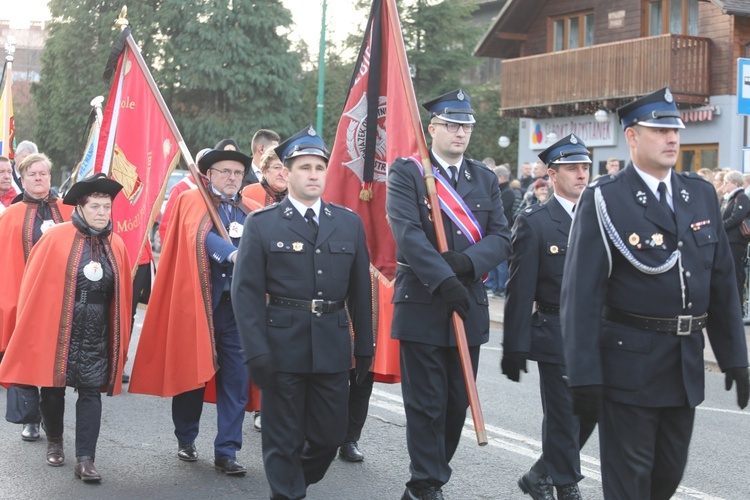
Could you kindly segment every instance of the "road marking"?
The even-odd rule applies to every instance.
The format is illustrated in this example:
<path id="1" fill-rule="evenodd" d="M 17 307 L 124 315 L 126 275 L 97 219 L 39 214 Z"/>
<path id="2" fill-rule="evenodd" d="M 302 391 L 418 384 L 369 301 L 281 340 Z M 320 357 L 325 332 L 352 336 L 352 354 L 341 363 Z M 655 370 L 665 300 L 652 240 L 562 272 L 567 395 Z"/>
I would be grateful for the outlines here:
<path id="1" fill-rule="evenodd" d="M 722 413 L 734 414 L 735 415 L 750 416 L 750 412 L 748 412 L 737 410 L 730 410 L 718 408 L 698 406 L 697 408 L 698 410 L 715 412 Z"/>
<path id="2" fill-rule="evenodd" d="M 485 423 L 485 428 L 488 434 L 488 446 L 518 454 L 535 460 L 541 453 L 541 441 L 515 432 Z M 370 405 L 396 414 L 401 416 L 405 416 L 402 397 L 373 387 Z M 596 457 L 580 454 L 581 471 L 586 477 L 601 483 L 600 462 Z M 685 497 L 674 496 L 675 499 L 684 498 L 706 500 L 724 500 L 720 497 L 716 497 L 698 490 L 684 486 L 679 486 L 676 493 Z M 467 416 L 462 434 L 465 438 L 474 441 L 476 437 L 472 419 Z M 723 410 L 712 408 L 705 408 L 709 410 L 736 413 L 743 413 L 730 410 Z M 392 422 L 383 416 L 377 415 L 372 416 L 386 422 Z"/>

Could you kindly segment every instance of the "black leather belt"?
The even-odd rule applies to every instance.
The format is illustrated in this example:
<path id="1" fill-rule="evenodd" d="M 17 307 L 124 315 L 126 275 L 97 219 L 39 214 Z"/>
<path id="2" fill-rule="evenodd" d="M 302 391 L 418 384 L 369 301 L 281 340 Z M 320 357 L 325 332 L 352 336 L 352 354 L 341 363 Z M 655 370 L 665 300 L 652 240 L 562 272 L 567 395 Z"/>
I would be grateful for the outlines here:
<path id="1" fill-rule="evenodd" d="M 632 314 L 605 306 L 603 313 L 603 317 L 608 320 L 638 329 L 658 332 L 671 333 L 682 336 L 689 335 L 693 332 L 702 330 L 707 325 L 707 313 L 700 316 L 692 316 L 688 315 L 669 318 L 661 318 L 641 316 Z"/>
<path id="2" fill-rule="evenodd" d="M 303 310 L 309 311 L 313 313 L 333 313 L 344 307 L 345 303 L 345 300 L 335 301 L 328 301 L 315 299 L 310 301 L 308 300 L 300 300 L 269 295 L 269 305 L 279 306 L 292 309 Z"/>
<path id="3" fill-rule="evenodd" d="M 536 309 L 540 312 L 548 314 L 560 314 L 560 307 L 559 305 L 536 302 Z"/>
<path id="4" fill-rule="evenodd" d="M 84 290 L 76 290 L 76 302 L 83 303 L 98 304 L 102 304 L 108 302 L 109 298 L 106 294 L 100 292 Z"/>

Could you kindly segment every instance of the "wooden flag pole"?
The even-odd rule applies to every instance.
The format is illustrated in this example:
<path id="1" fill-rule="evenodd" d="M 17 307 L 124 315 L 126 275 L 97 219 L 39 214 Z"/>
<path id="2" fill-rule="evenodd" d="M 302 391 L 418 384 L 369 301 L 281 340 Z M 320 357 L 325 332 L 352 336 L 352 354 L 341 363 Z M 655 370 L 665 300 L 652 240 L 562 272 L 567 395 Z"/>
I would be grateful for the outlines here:
<path id="1" fill-rule="evenodd" d="M 388 3 L 388 13 L 390 28 L 395 35 L 394 40 L 398 46 L 396 52 L 398 57 L 406 95 L 409 101 L 409 109 L 411 121 L 416 133 L 419 151 L 424 169 L 424 178 L 431 206 L 432 218 L 436 234 L 438 249 L 441 253 L 449 250 L 442 220 L 442 215 L 437 196 L 435 181 L 430 160 L 429 152 L 425 140 L 415 96 L 411 86 L 407 86 L 407 82 L 411 82 L 411 78 L 402 37 L 400 25 L 394 0 L 382 0 Z M 477 389 L 463 321 L 457 313 L 453 312 L 452 319 L 471 411 L 478 444 L 482 446 L 488 444 L 487 435 Z"/>
<path id="2" fill-rule="evenodd" d="M 177 142 L 178 146 L 206 206 L 212 222 L 218 233 L 224 240 L 231 242 L 226 228 L 219 215 L 216 207 L 203 182 L 204 177 L 198 170 L 190 152 L 148 68 L 132 35 L 128 34 L 126 41 L 127 47 L 132 53 L 135 60 L 141 70 L 158 105 L 169 127 Z M 128 25 L 126 15 L 127 9 L 125 5 L 115 23 L 123 31 Z"/>

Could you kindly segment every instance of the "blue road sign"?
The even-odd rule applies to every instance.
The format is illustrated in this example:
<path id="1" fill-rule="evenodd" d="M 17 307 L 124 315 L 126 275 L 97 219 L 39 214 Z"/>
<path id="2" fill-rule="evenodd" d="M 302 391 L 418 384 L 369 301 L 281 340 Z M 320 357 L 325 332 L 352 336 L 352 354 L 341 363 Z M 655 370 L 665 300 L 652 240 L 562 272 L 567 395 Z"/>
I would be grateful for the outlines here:
<path id="1" fill-rule="evenodd" d="M 750 58 L 738 58 L 738 69 L 737 73 L 738 77 L 737 92 L 738 110 L 738 114 L 743 115 L 750 115 Z"/>

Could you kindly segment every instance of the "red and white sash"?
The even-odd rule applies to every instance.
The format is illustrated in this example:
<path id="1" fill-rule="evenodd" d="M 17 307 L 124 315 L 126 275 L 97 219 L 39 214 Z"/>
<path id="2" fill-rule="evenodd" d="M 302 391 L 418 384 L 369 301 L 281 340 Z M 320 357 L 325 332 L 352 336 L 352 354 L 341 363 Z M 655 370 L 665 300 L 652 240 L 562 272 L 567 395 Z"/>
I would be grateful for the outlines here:
<path id="1" fill-rule="evenodd" d="M 436 180 L 436 189 L 440 207 L 442 210 L 461 231 L 472 245 L 475 244 L 484 237 L 483 231 L 476 218 L 469 208 L 451 185 L 439 172 L 437 168 L 433 165 L 432 170 Z M 424 175 L 424 168 L 418 159 L 412 156 L 408 158 L 416 164 L 420 170 L 423 177 Z"/>

